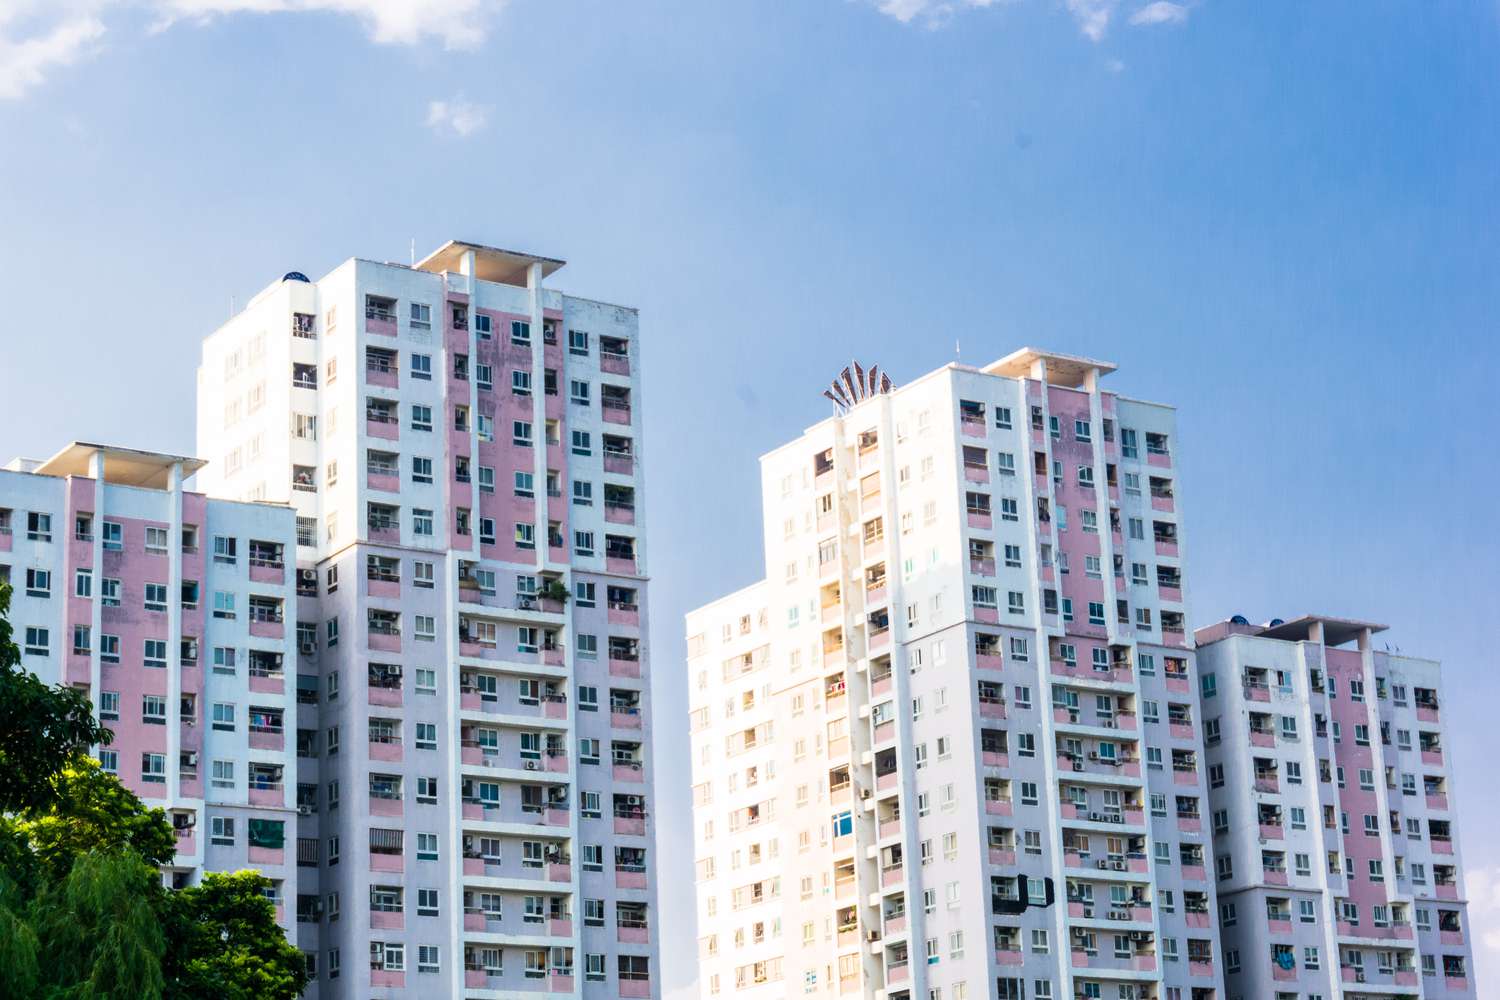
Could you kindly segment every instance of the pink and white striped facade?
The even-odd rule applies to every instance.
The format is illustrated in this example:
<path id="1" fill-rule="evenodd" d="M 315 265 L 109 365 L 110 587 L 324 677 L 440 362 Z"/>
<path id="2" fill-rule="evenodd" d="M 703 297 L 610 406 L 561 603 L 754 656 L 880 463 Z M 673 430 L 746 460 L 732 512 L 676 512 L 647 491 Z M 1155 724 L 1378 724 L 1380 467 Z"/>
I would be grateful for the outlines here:
<path id="1" fill-rule="evenodd" d="M 298 872 L 287 843 L 295 832 L 289 728 L 293 689 L 290 625 L 282 617 L 294 602 L 289 561 L 294 541 L 294 515 L 289 507 L 214 499 L 183 489 L 183 481 L 203 464 L 195 459 L 76 442 L 46 461 L 17 459 L 0 472 L 0 576 L 14 584 L 11 618 L 27 669 L 49 682 L 67 684 L 89 693 L 101 721 L 114 732 L 114 741 L 98 753 L 105 766 L 149 805 L 166 808 L 177 831 L 177 855 L 170 867 L 173 885 L 193 884 L 201 872 L 257 867 L 272 880 L 279 919 L 290 928 L 284 901 L 296 898 Z"/>
<path id="2" fill-rule="evenodd" d="M 1320 616 L 1256 626 L 1237 618 L 1197 631 L 1221 928 L 1231 997 L 1476 997 L 1450 763 L 1446 755 L 1438 662 L 1376 650 L 1371 639 L 1385 626 Z"/>
<path id="3" fill-rule="evenodd" d="M 304 868 L 294 932 L 316 970 L 312 998 L 373 997 L 658 996 L 642 494 L 638 322 L 635 310 L 569 296 L 542 285 L 562 261 L 452 242 L 414 267 L 351 259 L 314 283 L 296 275 L 271 286 L 205 342 L 199 380 L 199 442 L 216 463 L 202 474 L 215 493 L 288 502 L 297 515 L 298 851 Z"/>
<path id="4" fill-rule="evenodd" d="M 1108 363 L 1025 349 L 981 369 L 952 364 L 828 418 L 762 458 L 766 579 L 687 615 L 702 996 L 826 996 L 1206 1000 L 1224 996 L 1207 831 L 1201 819 L 1206 799 L 1193 653 L 1187 640 L 1175 417 L 1172 409 L 1103 390 Z"/>

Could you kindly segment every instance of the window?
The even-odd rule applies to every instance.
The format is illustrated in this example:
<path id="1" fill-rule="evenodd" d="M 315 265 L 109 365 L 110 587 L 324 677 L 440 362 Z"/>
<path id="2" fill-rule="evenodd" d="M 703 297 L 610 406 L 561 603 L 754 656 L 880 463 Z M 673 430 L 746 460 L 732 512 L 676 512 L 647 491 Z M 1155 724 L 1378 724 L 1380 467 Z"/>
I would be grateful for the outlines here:
<path id="1" fill-rule="evenodd" d="M 159 783 L 165 783 L 165 755 L 157 753 L 142 753 L 141 778 L 142 782 Z"/>
<path id="2" fill-rule="evenodd" d="M 32 511 L 27 513 L 27 539 L 33 541 L 48 542 L 52 541 L 51 528 L 51 514 Z M 116 532 L 114 548 L 119 549 L 119 525 L 114 525 Z M 106 544 L 106 548 L 112 547 Z"/>
<path id="3" fill-rule="evenodd" d="M 414 483 L 422 483 L 429 484 L 433 482 L 432 460 L 426 457 L 412 456 L 412 479 Z"/>
<path id="4" fill-rule="evenodd" d="M 49 655 L 50 636 L 48 628 L 28 626 L 25 631 L 25 654 L 45 656 Z"/>
<path id="5" fill-rule="evenodd" d="M 416 431 L 432 431 L 432 408 L 428 405 L 413 404 L 411 411 L 411 428 Z"/>
<path id="6" fill-rule="evenodd" d="M 103 548 L 107 551 L 121 551 L 123 547 L 123 530 L 121 524 L 105 520 L 102 525 L 101 538 Z M 50 517 L 46 515 L 41 516 L 46 517 L 49 529 L 48 537 L 50 540 Z"/>
<path id="7" fill-rule="evenodd" d="M 167 585 L 157 583 L 146 583 L 144 589 L 144 609 L 148 611 L 165 611 L 167 606 Z"/>

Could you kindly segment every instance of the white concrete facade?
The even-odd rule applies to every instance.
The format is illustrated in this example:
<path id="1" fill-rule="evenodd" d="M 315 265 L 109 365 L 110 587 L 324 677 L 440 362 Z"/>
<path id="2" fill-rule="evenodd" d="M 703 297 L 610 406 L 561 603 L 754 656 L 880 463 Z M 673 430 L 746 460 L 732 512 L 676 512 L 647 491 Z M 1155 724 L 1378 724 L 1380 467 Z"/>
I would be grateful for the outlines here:
<path id="1" fill-rule="evenodd" d="M 203 475 L 215 493 L 290 503 L 298 522 L 298 847 L 305 868 L 295 935 L 316 971 L 312 997 L 519 996 L 647 997 L 660 995 L 656 938 L 642 493 L 638 318 L 634 310 L 565 295 L 542 284 L 562 261 L 452 242 L 415 267 L 351 259 L 315 283 L 296 275 L 273 285 L 205 342 L 199 377 L 199 447 L 216 462 Z"/>
<path id="2" fill-rule="evenodd" d="M 981 370 L 953 364 L 823 421 L 762 459 L 766 580 L 687 615 L 701 993 L 706 997 L 809 994 L 890 997 L 1205 1000 L 1223 995 L 1208 848 L 1193 656 L 1187 645 L 1173 411 L 1100 390 L 1105 363 L 1025 349 Z"/>

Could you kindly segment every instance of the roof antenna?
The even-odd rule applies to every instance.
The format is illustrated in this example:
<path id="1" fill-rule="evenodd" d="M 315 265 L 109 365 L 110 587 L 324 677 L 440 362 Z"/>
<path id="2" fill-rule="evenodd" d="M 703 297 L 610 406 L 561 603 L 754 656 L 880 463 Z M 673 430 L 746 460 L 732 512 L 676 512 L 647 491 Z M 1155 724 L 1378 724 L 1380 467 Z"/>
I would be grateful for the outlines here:
<path id="1" fill-rule="evenodd" d="M 409 257 L 410 255 L 410 266 L 414 268 L 415 262 L 415 242 L 413 237 L 410 243 Z"/>
<path id="2" fill-rule="evenodd" d="M 955 359 L 956 361 L 960 360 L 960 342 L 957 337 L 955 340 Z"/>

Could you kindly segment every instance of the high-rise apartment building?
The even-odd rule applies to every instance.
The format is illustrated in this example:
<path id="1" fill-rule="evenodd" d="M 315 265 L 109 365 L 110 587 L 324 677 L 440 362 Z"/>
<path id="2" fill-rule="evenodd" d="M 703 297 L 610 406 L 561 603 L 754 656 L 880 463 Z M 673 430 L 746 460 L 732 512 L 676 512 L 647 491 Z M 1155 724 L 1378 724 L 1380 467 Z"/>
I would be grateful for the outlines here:
<path id="1" fill-rule="evenodd" d="M 290 922 L 283 903 L 298 896 L 300 874 L 287 841 L 296 835 L 289 722 L 295 697 L 288 613 L 295 601 L 289 562 L 294 546 L 294 513 L 285 506 L 218 500 L 184 489 L 184 481 L 204 464 L 196 459 L 75 442 L 45 461 L 17 459 L 0 471 L 0 578 L 14 587 L 10 616 L 25 668 L 49 683 L 70 685 L 90 694 L 98 717 L 115 738 L 96 752 L 103 766 L 150 806 L 165 808 L 177 832 L 177 852 L 167 872 L 176 887 L 196 883 L 201 872 L 257 867 L 268 877 L 283 926 Z"/>
<path id="2" fill-rule="evenodd" d="M 297 828 L 296 940 L 316 966 L 311 997 L 498 997 L 529 993 L 645 998 L 659 993 L 656 962 L 641 490 L 638 322 L 635 310 L 573 297 L 542 285 L 562 261 L 464 243 L 449 243 L 414 267 L 351 259 L 315 283 L 295 272 L 265 290 L 205 341 L 199 377 L 199 447 L 213 462 L 199 477 L 212 493 L 281 502 L 295 508 Z"/>
<path id="3" fill-rule="evenodd" d="M 839 412 L 762 458 L 766 579 L 687 616 L 701 985 L 706 997 L 829 995 L 1012 1000 L 1210 1000 L 1222 991 L 1194 662 L 1186 628 L 1174 411 L 1102 390 L 1109 363 L 1025 349 L 981 369 L 952 364 L 898 388 L 856 368 L 835 394 Z"/>
<path id="4" fill-rule="evenodd" d="M 1371 639 L 1385 626 L 1320 616 L 1255 626 L 1240 617 L 1197 631 L 1216 872 L 1228 994 L 1230 998 L 1299 998 L 1475 997 L 1462 887 L 1450 760 L 1445 756 L 1438 663 L 1376 649 Z"/>

